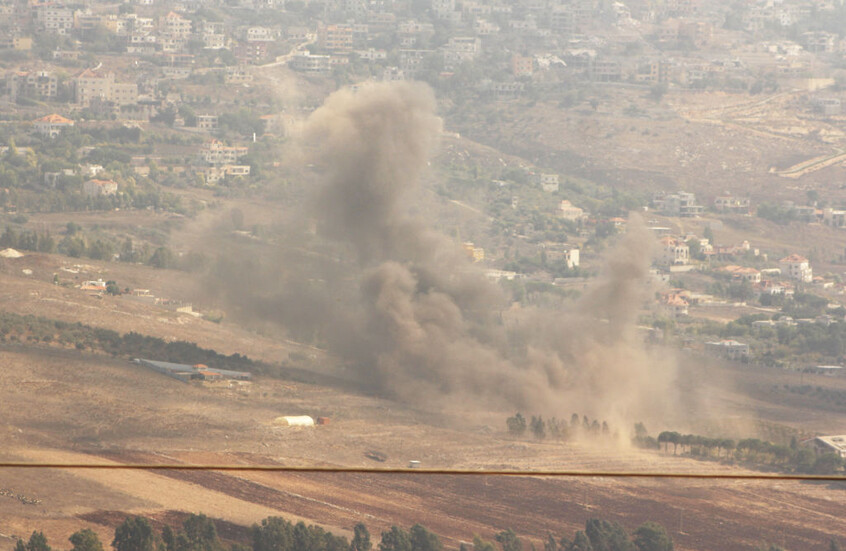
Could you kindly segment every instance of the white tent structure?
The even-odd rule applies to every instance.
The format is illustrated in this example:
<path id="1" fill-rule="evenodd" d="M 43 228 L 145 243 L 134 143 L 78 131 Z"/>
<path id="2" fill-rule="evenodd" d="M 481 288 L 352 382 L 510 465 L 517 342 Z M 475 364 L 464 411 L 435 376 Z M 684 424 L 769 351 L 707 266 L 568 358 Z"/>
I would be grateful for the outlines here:
<path id="1" fill-rule="evenodd" d="M 302 415 L 304 416 L 282 416 L 275 419 L 273 423 L 276 425 L 298 427 L 313 427 L 315 424 L 313 417 Z"/>

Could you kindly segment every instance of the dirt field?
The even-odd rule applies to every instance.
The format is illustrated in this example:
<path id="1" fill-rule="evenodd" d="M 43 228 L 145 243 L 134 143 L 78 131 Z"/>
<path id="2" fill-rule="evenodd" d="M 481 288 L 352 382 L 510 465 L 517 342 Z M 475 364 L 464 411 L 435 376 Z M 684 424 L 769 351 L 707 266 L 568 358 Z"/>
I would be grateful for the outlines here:
<path id="1" fill-rule="evenodd" d="M 107 542 L 112 529 L 128 514 L 150 515 L 160 523 L 178 523 L 182 513 L 203 512 L 220 520 L 232 540 L 244 539 L 247 526 L 271 514 L 309 521 L 346 535 L 355 523 L 363 520 L 375 534 L 393 524 L 408 526 L 418 521 L 441 535 L 450 549 L 478 534 L 488 538 L 507 526 L 539 544 L 548 532 L 569 537 L 591 516 L 617 520 L 630 529 L 647 520 L 658 520 L 670 530 L 680 550 L 742 550 L 770 541 L 794 549 L 825 549 L 829 538 L 846 536 L 841 517 L 846 501 L 846 486 L 789 482 L 705 482 L 608 479 L 570 479 L 392 475 L 365 475 L 112 471 L 8 471 L 0 471 L 0 487 L 40 501 L 34 506 L 0 495 L 0 535 L 24 535 L 41 528 L 58 548 L 78 528 L 92 525 Z M 401 467 L 414 458 L 429 467 L 524 469 L 538 468 L 697 471 L 727 472 L 734 467 L 651 452 L 507 438 L 503 431 L 504 413 L 475 413 L 468 426 L 449 414 L 438 415 L 406 409 L 387 401 L 334 389 L 273 380 L 257 380 L 249 395 L 181 383 L 119 360 L 67 351 L 10 346 L 0 349 L 0 404 L 2 449 L 0 460 L 81 461 L 347 465 Z M 725 413 L 751 419 L 755 413 L 809 421 L 801 409 L 767 402 L 766 393 L 745 402 L 750 386 L 763 373 L 739 373 L 714 366 L 712 376 L 692 374 L 689 383 L 703 392 L 734 379 L 737 389 L 707 403 Z M 274 427 L 269 422 L 279 414 L 329 415 L 331 424 L 306 430 Z M 363 453 L 376 449 L 389 456 L 384 464 L 367 459 Z M 0 546 L 11 549 L 14 541 L 6 536 Z M 843 422 L 843 416 L 825 414 L 833 422 Z"/>

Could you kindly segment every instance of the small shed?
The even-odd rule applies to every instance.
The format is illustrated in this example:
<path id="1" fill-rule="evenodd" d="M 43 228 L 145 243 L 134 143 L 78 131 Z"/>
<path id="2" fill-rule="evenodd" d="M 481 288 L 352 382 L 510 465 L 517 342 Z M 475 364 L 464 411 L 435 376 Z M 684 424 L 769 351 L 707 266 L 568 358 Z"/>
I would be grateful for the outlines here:
<path id="1" fill-rule="evenodd" d="M 283 416 L 277 417 L 274 421 L 275 425 L 285 426 L 308 427 L 313 427 L 315 424 L 313 417 L 302 415 L 304 416 Z"/>

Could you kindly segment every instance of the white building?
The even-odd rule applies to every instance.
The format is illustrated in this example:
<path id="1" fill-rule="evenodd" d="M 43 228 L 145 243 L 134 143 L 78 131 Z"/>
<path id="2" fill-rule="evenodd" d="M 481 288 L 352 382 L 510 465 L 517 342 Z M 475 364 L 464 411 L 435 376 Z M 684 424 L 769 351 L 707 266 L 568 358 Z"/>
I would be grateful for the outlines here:
<path id="1" fill-rule="evenodd" d="M 681 265 L 688 264 L 689 260 L 689 247 L 684 241 L 668 236 L 661 238 L 660 243 L 661 255 L 659 261 L 662 265 Z"/>
<path id="2" fill-rule="evenodd" d="M 796 254 L 792 254 L 778 261 L 783 274 L 793 280 L 805 283 L 810 283 L 813 279 L 812 269 L 809 265 L 809 260 L 801 255 Z"/>
<path id="3" fill-rule="evenodd" d="M 244 146 L 227 146 L 218 140 L 211 140 L 202 147 L 200 154 L 201 158 L 207 163 L 211 165 L 231 165 L 236 164 L 238 159 L 248 153 L 248 148 Z"/>
<path id="4" fill-rule="evenodd" d="M 722 341 L 709 342 L 705 343 L 706 350 L 711 353 L 718 356 L 735 360 L 740 360 L 748 358 L 749 354 L 749 346 L 750 345 L 733 340 L 720 340 Z"/>
<path id="5" fill-rule="evenodd" d="M 577 221 L 581 219 L 585 216 L 583 209 L 582 209 L 571 204 L 570 200 L 562 200 L 559 206 L 559 216 L 565 219 L 573 221 Z"/>
<path id="6" fill-rule="evenodd" d="M 544 192 L 548 192 L 550 193 L 559 191 L 559 174 L 540 174 L 540 181 L 541 187 Z"/>

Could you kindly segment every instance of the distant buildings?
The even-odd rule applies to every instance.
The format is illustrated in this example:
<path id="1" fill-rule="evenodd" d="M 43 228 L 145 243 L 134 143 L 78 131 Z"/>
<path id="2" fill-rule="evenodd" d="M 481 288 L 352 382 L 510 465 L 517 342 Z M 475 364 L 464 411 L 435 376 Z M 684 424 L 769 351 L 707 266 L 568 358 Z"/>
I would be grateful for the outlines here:
<path id="1" fill-rule="evenodd" d="M 715 210 L 722 212 L 726 212 L 740 214 L 748 214 L 750 209 L 750 198 L 738 197 L 731 195 L 723 195 L 715 198 L 714 203 Z"/>
<path id="2" fill-rule="evenodd" d="M 653 204 L 657 210 L 666 215 L 684 217 L 693 217 L 701 215 L 705 208 L 701 205 L 697 204 L 695 194 L 681 191 L 674 194 L 656 194 L 653 198 Z"/>

